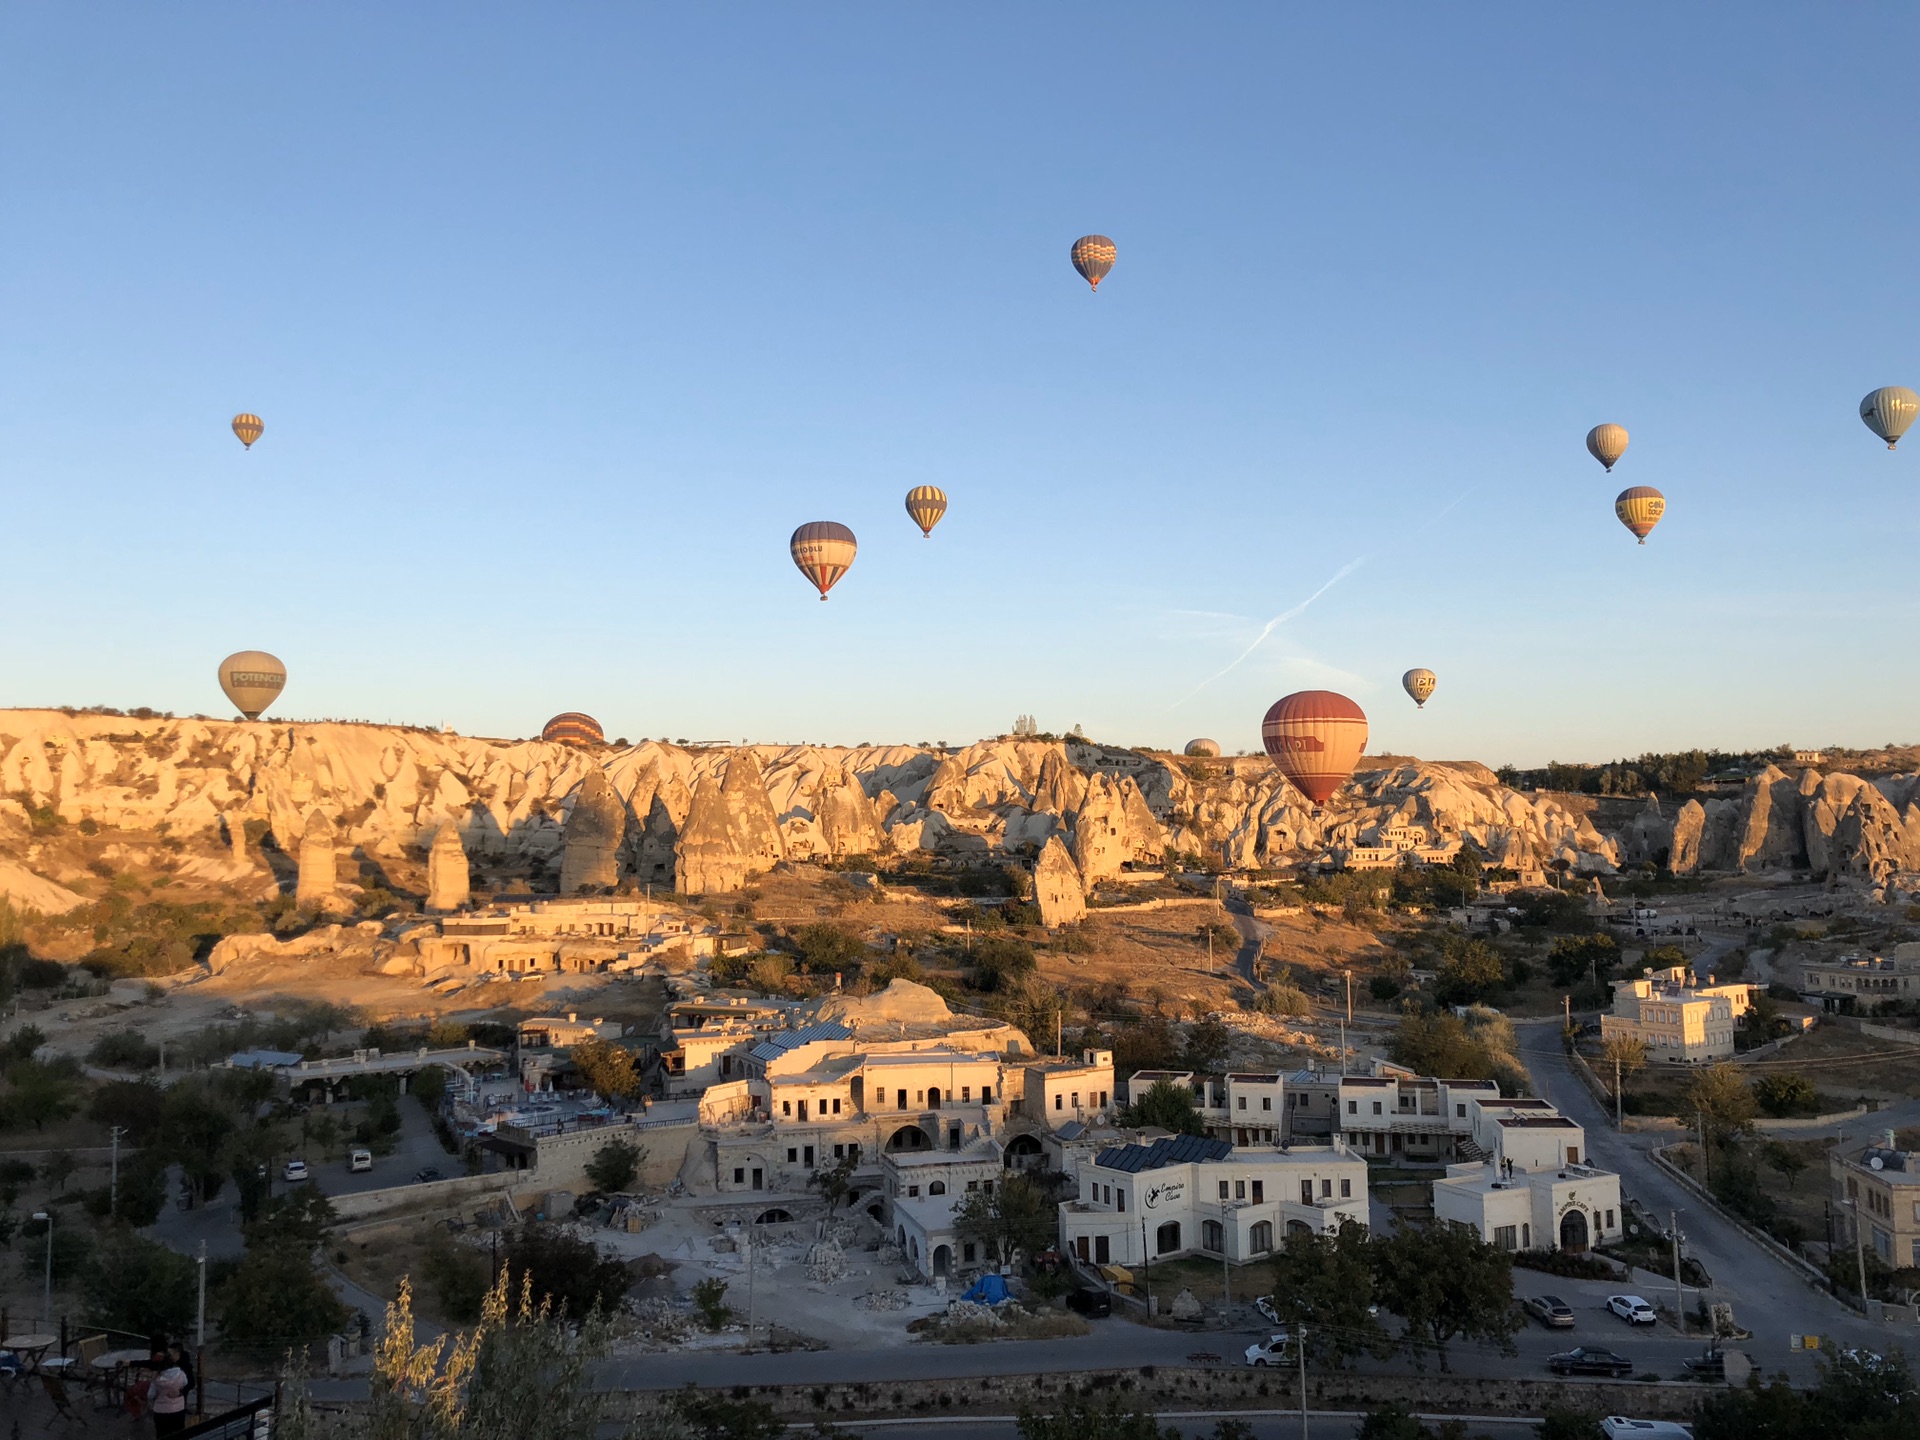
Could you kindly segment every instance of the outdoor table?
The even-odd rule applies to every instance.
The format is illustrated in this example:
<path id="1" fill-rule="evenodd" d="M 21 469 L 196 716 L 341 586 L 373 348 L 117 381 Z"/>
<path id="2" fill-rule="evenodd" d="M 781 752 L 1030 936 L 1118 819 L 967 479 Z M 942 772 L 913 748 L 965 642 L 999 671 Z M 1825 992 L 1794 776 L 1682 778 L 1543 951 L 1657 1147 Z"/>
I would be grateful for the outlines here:
<path id="1" fill-rule="evenodd" d="M 94 1358 L 93 1367 L 101 1375 L 108 1407 L 118 1407 L 124 1398 L 124 1373 L 129 1367 L 149 1362 L 153 1358 L 148 1348 L 133 1348 L 106 1352 Z"/>
<path id="2" fill-rule="evenodd" d="M 0 1348 L 15 1353 L 21 1360 L 26 1374 L 38 1374 L 44 1355 L 58 1343 L 58 1335 L 30 1333 L 10 1336 L 0 1343 Z"/>

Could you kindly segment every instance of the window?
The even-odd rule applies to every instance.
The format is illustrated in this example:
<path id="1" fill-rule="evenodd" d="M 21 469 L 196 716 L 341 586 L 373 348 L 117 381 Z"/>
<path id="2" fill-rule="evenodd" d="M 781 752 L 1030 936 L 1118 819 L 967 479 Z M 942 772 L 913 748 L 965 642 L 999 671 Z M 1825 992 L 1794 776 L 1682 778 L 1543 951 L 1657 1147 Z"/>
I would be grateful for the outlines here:
<path id="1" fill-rule="evenodd" d="M 1237 1101 L 1236 1108 L 1242 1111 L 1247 1110 L 1247 1102 L 1245 1096 L 1236 1097 Z"/>
<path id="2" fill-rule="evenodd" d="M 1202 1230 L 1201 1248 L 1216 1254 L 1221 1253 L 1224 1247 L 1223 1228 L 1220 1221 L 1210 1219 L 1203 1221 Z"/>
<path id="3" fill-rule="evenodd" d="M 1110 1103 L 1108 1091 L 1100 1091 L 1099 1107 L 1103 1109 L 1108 1108 Z"/>
<path id="4" fill-rule="evenodd" d="M 1229 1198 L 1229 1182 L 1222 1180 L 1218 1182 L 1218 1197 L 1222 1200 Z"/>
<path id="5" fill-rule="evenodd" d="M 915 1095 L 915 1103 L 918 1105 L 925 1105 L 926 1093 L 924 1090 L 916 1090 Z"/>
<path id="6" fill-rule="evenodd" d="M 961 1100 L 964 1102 L 970 1102 L 971 1098 L 971 1086 L 961 1086 Z"/>
<path id="7" fill-rule="evenodd" d="M 1514 1251 L 1517 1247 L 1517 1230 L 1515 1226 L 1508 1225 L 1496 1227 L 1494 1234 L 1494 1243 L 1497 1248 L 1504 1251 Z"/>
<path id="8" fill-rule="evenodd" d="M 815 1157 L 816 1153 L 814 1145 L 806 1145 L 804 1149 L 803 1164 L 812 1169 L 815 1165 Z"/>
<path id="9" fill-rule="evenodd" d="M 902 1088 L 897 1090 L 897 1109 L 903 1111 L 908 1110 L 908 1093 L 906 1089 Z"/>
<path id="10" fill-rule="evenodd" d="M 1156 1232 L 1156 1251 L 1160 1254 L 1167 1254 L 1179 1250 L 1182 1246 L 1180 1222 L 1170 1221 L 1160 1225 Z"/>
<path id="11" fill-rule="evenodd" d="M 836 1144 L 834 1147 L 834 1155 L 836 1159 L 844 1158 L 845 1150 L 844 1144 Z"/>
<path id="12" fill-rule="evenodd" d="M 962 1248 L 962 1254 L 963 1262 L 970 1263 L 976 1261 L 976 1244 L 972 1242 L 964 1242 Z"/>
<path id="13" fill-rule="evenodd" d="M 1381 1101 L 1375 1100 L 1372 1104 L 1372 1114 L 1378 1116 L 1383 1114 L 1383 1106 Z"/>
<path id="14" fill-rule="evenodd" d="M 1340 1187 L 1340 1197 L 1343 1199 L 1351 1199 L 1351 1182 L 1350 1178 L 1342 1178 L 1339 1183 Z"/>
<path id="15" fill-rule="evenodd" d="M 1272 1096 L 1262 1096 L 1262 1110 L 1270 1112 L 1272 1109 Z"/>
<path id="16" fill-rule="evenodd" d="M 1077 1110 L 1081 1108 L 1079 1092 L 1072 1092 L 1070 1097 L 1072 1108 Z"/>
<path id="17" fill-rule="evenodd" d="M 944 1181 L 935 1180 L 928 1185 L 928 1196 L 943 1195 L 947 1193 L 947 1187 Z"/>
<path id="18" fill-rule="evenodd" d="M 979 1187 L 979 1182 L 977 1179 L 966 1182 L 966 1192 L 977 1192 Z M 1098 1188 L 1096 1185 L 1095 1189 L 1097 1193 Z"/>
<path id="19" fill-rule="evenodd" d="M 782 1101 L 782 1115 L 789 1117 L 792 1115 L 792 1105 L 791 1101 Z"/>
<path id="20" fill-rule="evenodd" d="M 1604 1228 L 1608 1231 L 1615 1229 L 1615 1212 L 1611 1209 L 1607 1209 L 1605 1213 Z"/>
<path id="21" fill-rule="evenodd" d="M 1466 1118 L 1466 1106 L 1463 1102 L 1456 1104 L 1456 1118 Z"/>
<path id="22" fill-rule="evenodd" d="M 982 1086 L 982 1104 L 988 1104 L 992 1103 L 992 1086 Z"/>
<path id="23" fill-rule="evenodd" d="M 842 1101 L 838 1098 L 834 1098 L 831 1102 L 831 1112 L 836 1115 L 841 1114 Z"/>
<path id="24" fill-rule="evenodd" d="M 1329 1178 L 1320 1180 L 1320 1193 L 1323 1198 L 1330 1198 L 1332 1194 L 1332 1182 Z"/>
<path id="25" fill-rule="evenodd" d="M 1059 1093 L 1054 1094 L 1055 1109 L 1057 1112 L 1064 1109 L 1064 1096 Z"/>
<path id="26" fill-rule="evenodd" d="M 787 1160 L 789 1164 L 797 1163 L 799 1158 L 797 1147 L 789 1147 L 787 1150 Z"/>
<path id="27" fill-rule="evenodd" d="M 1261 1221 L 1251 1227 L 1249 1233 L 1249 1246 L 1252 1253 L 1259 1254 L 1271 1252 L 1273 1248 L 1273 1227 L 1271 1222 Z"/>
<path id="28" fill-rule="evenodd" d="M 1313 1188 L 1311 1179 L 1305 1179 L 1300 1182 L 1302 1203 L 1311 1205 L 1313 1201 Z"/>
<path id="29" fill-rule="evenodd" d="M 991 1195 L 994 1190 L 994 1181 L 985 1179 L 982 1183 L 982 1192 Z"/>
<path id="30" fill-rule="evenodd" d="M 917 1198 L 920 1193 L 920 1187 L 916 1184 L 909 1185 L 907 1193 L 909 1198 Z"/>
<path id="31" fill-rule="evenodd" d="M 1347 1103 L 1347 1113 L 1352 1114 L 1358 1114 L 1357 1101 L 1350 1099 Z"/>
<path id="32" fill-rule="evenodd" d="M 745 1183 L 745 1172 L 744 1167 L 736 1167 L 733 1172 L 733 1183 L 737 1185 L 741 1185 Z"/>
<path id="33" fill-rule="evenodd" d="M 1127 1201 L 1125 1189 L 1115 1192 L 1115 1208 L 1118 1213 L 1125 1213 L 1127 1208 Z"/>
<path id="34" fill-rule="evenodd" d="M 1235 1199 L 1244 1200 L 1246 1196 L 1246 1182 L 1242 1180 L 1235 1182 Z"/>
<path id="35" fill-rule="evenodd" d="M 1530 1223 L 1523 1223 L 1521 1227 L 1521 1247 L 1525 1249 L 1531 1249 L 1531 1234 Z"/>

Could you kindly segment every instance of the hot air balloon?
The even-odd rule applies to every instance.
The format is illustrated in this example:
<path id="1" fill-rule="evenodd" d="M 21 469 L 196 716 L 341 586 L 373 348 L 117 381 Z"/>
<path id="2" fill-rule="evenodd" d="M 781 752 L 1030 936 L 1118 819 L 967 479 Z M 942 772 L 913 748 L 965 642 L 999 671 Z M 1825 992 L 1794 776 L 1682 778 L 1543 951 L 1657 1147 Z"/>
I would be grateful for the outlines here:
<path id="1" fill-rule="evenodd" d="M 1638 486 L 1622 491 L 1615 501 L 1616 517 L 1644 544 L 1647 536 L 1664 516 L 1665 500 L 1661 492 L 1653 487 Z"/>
<path id="2" fill-rule="evenodd" d="M 849 528 L 836 522 L 818 521 L 802 525 L 791 535 L 790 550 L 794 563 L 819 591 L 823 603 L 828 597 L 828 592 L 850 568 L 857 551 L 857 540 Z"/>
<path id="3" fill-rule="evenodd" d="M 1624 427 L 1613 423 L 1604 423 L 1591 429 L 1586 438 L 1586 445 L 1589 451 L 1609 472 L 1625 453 L 1629 444 L 1629 435 Z"/>
<path id="4" fill-rule="evenodd" d="M 605 743 L 604 730 L 593 717 L 579 712 L 563 712 L 550 719 L 542 729 L 541 740 L 577 746 L 599 745 Z"/>
<path id="5" fill-rule="evenodd" d="M 1422 708 L 1437 686 L 1437 677 L 1431 670 L 1423 668 L 1413 668 L 1403 675 L 1402 684 L 1407 694 L 1414 699 L 1418 707 Z"/>
<path id="6" fill-rule="evenodd" d="M 251 413 L 241 413 L 233 418 L 231 423 L 233 432 L 242 442 L 244 447 L 250 450 L 251 445 L 260 438 L 264 429 L 264 424 L 260 417 Z"/>
<path id="7" fill-rule="evenodd" d="M 1920 413 L 1920 397 L 1912 389 L 1902 386 L 1881 387 L 1867 395 L 1860 403 L 1859 412 L 1862 420 L 1875 434 L 1886 441 L 1889 450 L 1895 449 L 1899 440 Z"/>
<path id="8" fill-rule="evenodd" d="M 1288 780 L 1317 807 L 1323 805 L 1350 776 L 1366 745 L 1368 730 L 1365 714 L 1351 699 L 1328 690 L 1309 690 L 1292 694 L 1276 702 L 1265 715 L 1262 726 L 1263 744 Z"/>
<path id="9" fill-rule="evenodd" d="M 1189 757 L 1204 758 L 1215 758 L 1220 755 L 1221 749 L 1217 741 L 1203 737 L 1190 740 L 1184 748 L 1184 754 Z"/>
<path id="10" fill-rule="evenodd" d="M 1094 234 L 1081 237 L 1073 243 L 1070 253 L 1073 266 L 1088 282 L 1092 290 L 1097 293 L 1097 287 L 1111 270 L 1117 257 L 1117 250 L 1113 241 L 1106 236 Z"/>
<path id="11" fill-rule="evenodd" d="M 286 682 L 286 667 L 278 658 L 266 652 L 246 651 L 231 655 L 221 662 L 217 674 L 219 684 L 233 706 L 250 721 L 256 720 L 275 700 L 282 691 Z"/>
<path id="12" fill-rule="evenodd" d="M 932 529 L 946 513 L 948 501 L 944 491 L 934 486 L 922 485 L 910 489 L 905 500 L 906 509 L 914 521 L 923 531 L 923 536 L 930 538 Z"/>

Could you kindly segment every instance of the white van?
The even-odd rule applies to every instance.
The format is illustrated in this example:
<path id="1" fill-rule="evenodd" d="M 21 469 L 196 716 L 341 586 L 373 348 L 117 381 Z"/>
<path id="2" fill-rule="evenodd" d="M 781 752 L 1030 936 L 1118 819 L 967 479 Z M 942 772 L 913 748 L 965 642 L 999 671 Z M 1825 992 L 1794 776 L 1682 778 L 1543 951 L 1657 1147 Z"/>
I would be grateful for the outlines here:
<path id="1" fill-rule="evenodd" d="M 370 1172 L 373 1167 L 373 1157 L 370 1151 L 366 1149 L 354 1149 L 350 1151 L 348 1164 L 350 1173 L 357 1173 Z"/>
<path id="2" fill-rule="evenodd" d="M 1692 1440 L 1693 1433 L 1690 1427 L 1676 1422 L 1660 1420 L 1643 1420 L 1620 1416 L 1607 1416 L 1601 1422 L 1602 1433 L 1610 1440 Z"/>

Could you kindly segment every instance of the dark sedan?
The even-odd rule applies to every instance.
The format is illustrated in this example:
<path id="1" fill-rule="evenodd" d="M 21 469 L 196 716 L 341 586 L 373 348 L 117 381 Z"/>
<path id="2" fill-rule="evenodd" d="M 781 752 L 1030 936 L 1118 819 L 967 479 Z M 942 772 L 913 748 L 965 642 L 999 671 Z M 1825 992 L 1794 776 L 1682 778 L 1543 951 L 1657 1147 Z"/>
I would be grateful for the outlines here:
<path id="1" fill-rule="evenodd" d="M 1633 1372 L 1632 1362 L 1625 1357 L 1608 1350 L 1591 1347 L 1580 1347 L 1551 1356 L 1548 1363 L 1550 1371 L 1558 1375 L 1584 1374 L 1623 1377 Z"/>
<path id="2" fill-rule="evenodd" d="M 1088 1287 L 1081 1287 L 1069 1292 L 1064 1303 L 1071 1309 L 1083 1315 L 1095 1318 L 1106 1317 L 1112 1314 L 1111 1296 L 1105 1291 Z"/>

